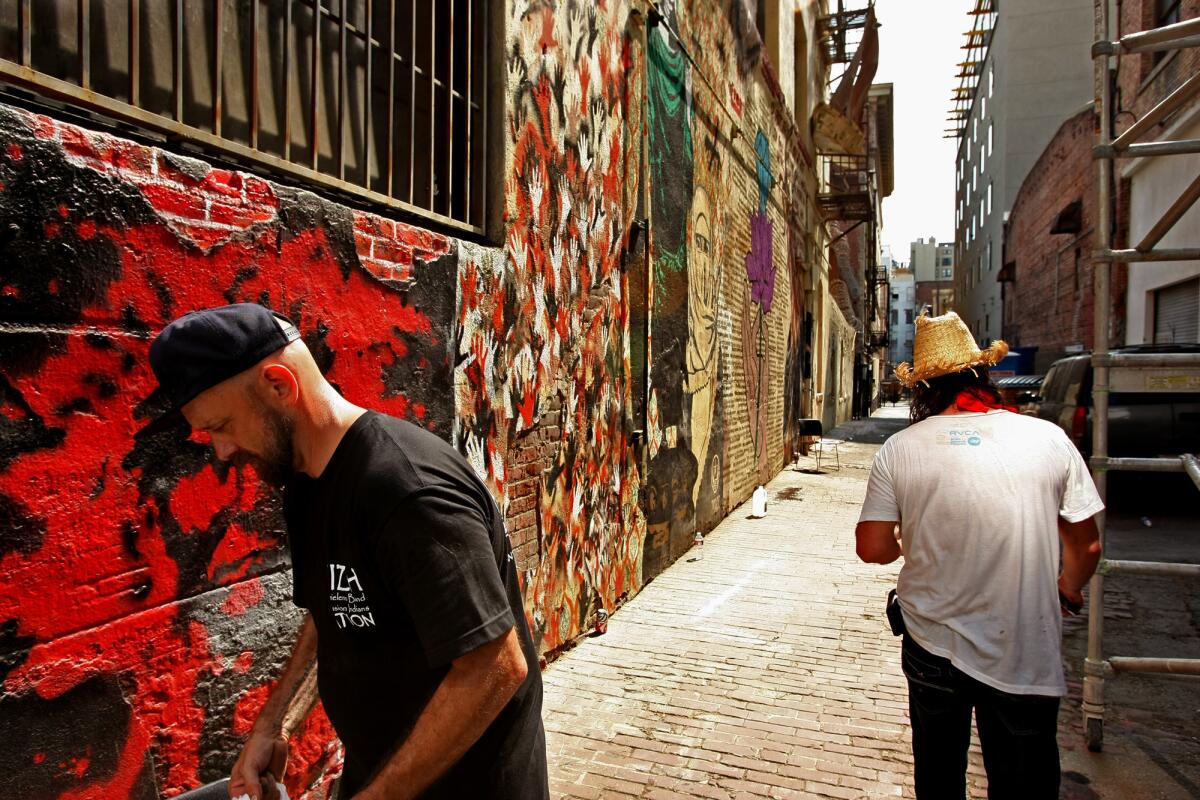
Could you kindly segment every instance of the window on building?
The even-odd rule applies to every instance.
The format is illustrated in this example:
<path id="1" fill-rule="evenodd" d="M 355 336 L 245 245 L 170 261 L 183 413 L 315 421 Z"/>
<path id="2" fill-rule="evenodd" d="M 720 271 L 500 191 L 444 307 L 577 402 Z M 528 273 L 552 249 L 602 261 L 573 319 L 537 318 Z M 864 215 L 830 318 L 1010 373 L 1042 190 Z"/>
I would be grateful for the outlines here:
<path id="1" fill-rule="evenodd" d="M 780 5 L 779 0 L 758 0 L 756 8 L 756 25 L 767 57 L 773 66 L 780 64 L 779 39 L 779 17 Z"/>
<path id="2" fill-rule="evenodd" d="M 905 324 L 913 324 L 913 309 L 909 308 L 905 310 Z"/>
<path id="3" fill-rule="evenodd" d="M 980 105 L 980 118 L 986 118 L 987 114 L 987 96 L 981 96 Z"/>
<path id="4" fill-rule="evenodd" d="M 994 89 L 994 65 L 989 65 L 988 76 L 988 96 L 991 97 Z"/>
<path id="5" fill-rule="evenodd" d="M 810 54 L 808 46 L 807 31 L 802 10 L 797 9 L 794 13 L 794 82 L 795 86 L 794 109 L 794 116 L 797 124 L 803 128 L 807 129 L 809 117 L 808 110 L 808 71 Z"/>
<path id="6" fill-rule="evenodd" d="M 1180 19 L 1181 0 L 1155 0 L 1155 27 L 1161 27 L 1167 25 L 1178 23 Z"/>
<path id="7" fill-rule="evenodd" d="M 990 214 L 992 210 L 993 182 L 989 181 L 986 194 L 986 213 Z"/>
<path id="8" fill-rule="evenodd" d="M 982 274 L 986 275 L 990 275 L 992 268 L 993 251 L 992 248 L 992 242 L 989 238 L 986 248 L 986 265 Z"/>
<path id="9" fill-rule="evenodd" d="M 891 319 L 891 325 L 896 326 L 898 323 L 898 309 L 892 309 L 890 313 Z"/>
<path id="10" fill-rule="evenodd" d="M 972 119 L 972 141 L 978 141 L 978 123 L 979 119 L 977 116 Z"/>
<path id="11" fill-rule="evenodd" d="M 152 133 L 186 141 L 211 154 L 249 162 L 302 183 L 433 218 L 452 227 L 480 232 L 485 228 L 485 200 L 491 179 L 486 170 L 488 129 L 485 111 L 490 75 L 488 48 L 492 30 L 506 21 L 490 0 L 429 0 L 408 4 L 409 14 L 384 2 L 344 0 L 337 2 L 81 2 L 30 3 L 29 71 L 9 80 L 26 90 Z M 10 12 L 0 14 L 8 32 Z"/>
<path id="12" fill-rule="evenodd" d="M 985 146 L 981 144 L 979 157 L 980 171 L 982 174 L 986 169 L 986 159 L 988 154 Z"/>
<path id="13" fill-rule="evenodd" d="M 994 122 L 989 120 L 987 134 L 986 150 L 988 155 L 992 155 L 994 140 Z"/>
<path id="14" fill-rule="evenodd" d="M 1154 7 L 1154 28 L 1177 23 L 1181 20 L 1181 0 L 1155 0 Z M 1166 56 L 1168 51 L 1156 51 L 1150 63 L 1157 66 Z"/>
<path id="15" fill-rule="evenodd" d="M 1200 279 L 1193 279 L 1158 290 L 1153 292 L 1154 330 L 1153 339 L 1154 343 L 1188 343 L 1200 340 L 1200 328 L 1197 323 L 1200 318 Z"/>

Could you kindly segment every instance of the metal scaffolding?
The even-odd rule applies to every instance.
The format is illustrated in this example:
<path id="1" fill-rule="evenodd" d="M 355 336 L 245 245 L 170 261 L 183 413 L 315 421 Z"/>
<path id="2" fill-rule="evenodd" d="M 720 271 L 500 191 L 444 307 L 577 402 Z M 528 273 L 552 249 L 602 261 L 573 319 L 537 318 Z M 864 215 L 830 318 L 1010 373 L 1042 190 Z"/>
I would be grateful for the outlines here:
<path id="1" fill-rule="evenodd" d="M 1200 198 L 1200 177 L 1191 184 L 1133 249 L 1112 249 L 1116 195 L 1113 182 L 1115 160 L 1200 152 L 1200 139 L 1137 144 L 1139 137 L 1200 93 L 1200 75 L 1192 76 L 1114 140 L 1113 73 L 1110 60 L 1123 54 L 1164 51 L 1200 46 L 1200 18 L 1110 39 L 1109 0 L 1095 0 L 1095 43 L 1091 51 L 1094 59 L 1098 142 L 1094 152 L 1097 165 L 1098 217 L 1094 277 L 1093 418 L 1091 469 L 1101 498 L 1106 498 L 1108 471 L 1187 472 L 1200 490 L 1200 466 L 1191 454 L 1173 458 L 1113 458 L 1108 456 L 1109 392 L 1114 391 L 1165 391 L 1200 379 L 1200 355 L 1109 353 L 1111 264 L 1200 259 L 1200 248 L 1154 249 L 1163 237 Z M 1122 672 L 1166 673 L 1200 675 L 1200 659 L 1153 657 L 1103 657 L 1104 577 L 1123 574 L 1200 577 L 1200 565 L 1105 559 L 1105 515 L 1103 511 L 1097 516 L 1101 548 L 1101 564 L 1090 584 L 1088 646 L 1084 668 L 1083 709 L 1086 744 L 1092 752 L 1102 749 L 1105 706 L 1103 692 L 1105 679 Z"/>
<path id="2" fill-rule="evenodd" d="M 994 0 L 975 0 L 968 14 L 973 18 L 971 29 L 964 32 L 965 41 L 960 47 L 966 54 L 963 61 L 956 64 L 958 84 L 954 90 L 946 121 L 949 126 L 945 130 L 943 138 L 961 138 L 964 134 L 974 103 L 976 90 L 980 83 L 997 14 Z"/>

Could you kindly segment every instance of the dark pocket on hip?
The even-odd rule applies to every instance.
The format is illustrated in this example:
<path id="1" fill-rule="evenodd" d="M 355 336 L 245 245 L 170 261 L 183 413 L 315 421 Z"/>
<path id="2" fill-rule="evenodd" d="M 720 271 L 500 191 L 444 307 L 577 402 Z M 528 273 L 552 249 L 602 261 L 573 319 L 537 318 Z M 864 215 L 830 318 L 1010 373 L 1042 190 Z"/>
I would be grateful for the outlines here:
<path id="1" fill-rule="evenodd" d="M 948 692 L 954 691 L 954 667 L 948 659 L 930 653 L 914 642 L 910 636 L 906 635 L 903 640 L 902 651 L 902 668 L 906 677 L 912 682 L 933 689 Z"/>

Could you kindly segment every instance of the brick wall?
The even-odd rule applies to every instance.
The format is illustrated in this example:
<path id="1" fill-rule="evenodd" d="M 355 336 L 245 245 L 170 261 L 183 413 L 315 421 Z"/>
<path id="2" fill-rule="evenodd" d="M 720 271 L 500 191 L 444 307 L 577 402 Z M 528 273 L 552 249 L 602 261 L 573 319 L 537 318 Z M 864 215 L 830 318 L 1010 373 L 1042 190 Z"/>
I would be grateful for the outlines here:
<path id="1" fill-rule="evenodd" d="M 224 776 L 287 653 L 300 616 L 292 604 L 277 496 L 252 478 L 213 462 L 204 441 L 176 432 L 136 442 L 131 435 L 161 403 L 145 358 L 152 334 L 185 310 L 236 301 L 262 302 L 293 317 L 330 380 L 350 399 L 451 436 L 452 407 L 447 403 L 456 279 L 452 240 L 199 161 L 0 106 L 0 220 L 3 273 L 0 295 L 0 384 L 4 412 L 0 419 L 0 528 L 0 728 L 24 734 L 6 738 L 0 757 L 9 790 L 23 796 L 156 797 Z M 297 741 L 286 780 L 297 796 L 324 797 L 340 754 L 326 719 L 318 712 Z"/>
<path id="2" fill-rule="evenodd" d="M 1091 155 L 1094 115 L 1089 107 L 1065 122 L 1030 171 L 1018 193 L 1010 215 L 1004 262 L 1015 264 L 1014 281 L 1005 288 L 1005 332 L 1011 347 L 1037 346 L 1036 370 L 1044 373 L 1051 362 L 1063 355 L 1065 346 L 1076 345 L 1090 350 L 1093 338 L 1092 261 L 1096 200 L 1094 165 Z M 1078 231 L 1051 234 L 1056 219 L 1074 202 L 1079 202 Z"/>

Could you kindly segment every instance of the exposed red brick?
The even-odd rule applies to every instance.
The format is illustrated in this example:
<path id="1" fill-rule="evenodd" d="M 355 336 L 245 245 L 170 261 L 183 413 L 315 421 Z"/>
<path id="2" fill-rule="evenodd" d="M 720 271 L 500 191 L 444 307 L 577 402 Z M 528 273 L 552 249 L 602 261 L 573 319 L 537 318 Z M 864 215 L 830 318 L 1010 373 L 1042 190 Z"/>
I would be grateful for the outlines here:
<path id="1" fill-rule="evenodd" d="M 386 238 L 394 238 L 396 234 L 396 226 L 393 221 L 373 214 L 360 212 L 355 214 L 355 224 L 356 230 L 369 235 Z"/>
<path id="2" fill-rule="evenodd" d="M 60 127 L 63 146 L 67 153 L 74 156 L 93 159 L 99 162 L 112 163 L 112 154 L 111 149 L 113 140 L 100 134 L 90 133 L 74 126 L 64 125 Z"/>
<path id="3" fill-rule="evenodd" d="M 152 172 L 154 163 L 154 151 L 150 148 L 135 143 L 122 140 L 114 140 L 111 152 L 112 162 L 114 166 L 123 171 L 141 173 L 148 175 Z"/>
<path id="4" fill-rule="evenodd" d="M 374 243 L 374 258 L 403 265 L 411 265 L 413 257 L 413 249 L 392 240 L 378 239 Z"/>
<path id="5" fill-rule="evenodd" d="M 356 230 L 355 236 L 357 252 L 361 258 L 372 258 L 372 246 L 374 241 L 373 237 L 367 235 Z"/>
<path id="6" fill-rule="evenodd" d="M 153 206 L 159 211 L 181 217 L 200 220 L 205 218 L 205 204 L 203 199 L 198 195 L 160 184 L 148 184 L 141 187 L 142 193 Z"/>
<path id="7" fill-rule="evenodd" d="M 200 183 L 205 190 L 233 198 L 240 199 L 242 195 L 243 180 L 241 174 L 222 169 L 213 168 Z"/>
<path id="8" fill-rule="evenodd" d="M 210 201 L 209 206 L 208 218 L 212 222 L 237 226 L 243 228 L 249 227 L 256 223 L 268 221 L 274 218 L 275 214 L 274 209 L 262 209 L 244 205 L 232 205 L 215 201 Z"/>
<path id="9" fill-rule="evenodd" d="M 243 186 L 247 199 L 252 202 L 277 207 L 278 200 L 270 184 L 266 181 L 246 174 L 243 178 Z"/>
<path id="10" fill-rule="evenodd" d="M 1006 285 L 1002 336 L 1014 347 L 1037 347 L 1035 370 L 1042 373 L 1056 359 L 1064 355 L 1066 345 L 1079 345 L 1089 350 L 1093 343 L 1092 255 L 1096 201 L 1095 174 L 1091 150 L 1093 135 L 1093 111 L 1089 108 L 1065 121 L 1026 177 L 1013 204 L 1005 244 L 1005 263 L 1015 265 L 1015 282 Z M 1082 218 L 1079 233 L 1053 234 L 1049 233 L 1064 208 L 1078 199 L 1082 204 Z M 1125 302 L 1123 290 L 1112 292 L 1113 316 L 1123 320 Z M 1118 265 L 1115 272 L 1122 275 L 1124 267 Z"/>

